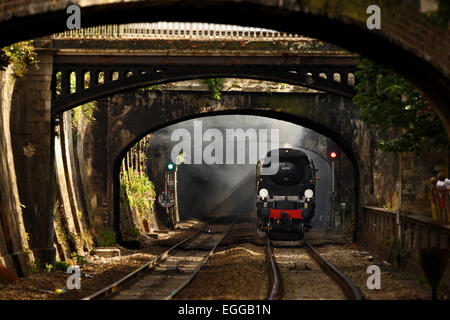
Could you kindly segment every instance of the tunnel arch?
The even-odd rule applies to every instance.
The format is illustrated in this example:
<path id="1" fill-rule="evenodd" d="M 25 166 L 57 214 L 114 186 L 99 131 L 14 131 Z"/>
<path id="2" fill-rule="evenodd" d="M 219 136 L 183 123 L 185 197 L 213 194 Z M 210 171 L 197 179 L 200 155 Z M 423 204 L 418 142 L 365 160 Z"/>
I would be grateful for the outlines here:
<path id="1" fill-rule="evenodd" d="M 354 174 L 355 198 L 355 214 L 353 238 L 356 242 L 358 234 L 360 199 L 360 160 L 357 153 L 339 134 L 320 124 L 304 117 L 292 115 L 288 113 L 266 110 L 244 109 L 246 110 L 239 109 L 237 110 L 227 110 L 208 112 L 182 117 L 154 127 L 149 128 L 144 132 L 136 137 L 121 150 L 113 160 L 112 183 L 112 224 L 118 241 L 121 242 L 120 221 L 120 168 L 122 164 L 122 159 L 133 145 L 149 134 L 153 133 L 163 128 L 189 120 L 214 116 L 227 115 L 251 115 L 274 119 L 281 120 L 304 127 L 323 135 L 337 144 L 347 156 L 351 163 Z"/>
<path id="2" fill-rule="evenodd" d="M 51 0 L 45 0 L 28 8 L 26 3 L 22 2 L 11 8 L 7 2 L 5 6 L 0 6 L 0 32 L 8 36 L 0 41 L 2 47 L 16 41 L 59 32 L 65 30 L 67 15 L 65 11 L 69 3 L 83 4 L 83 26 L 163 20 L 172 21 L 199 21 L 263 27 L 286 32 L 299 33 L 333 43 L 363 55 L 388 66 L 411 81 L 431 100 L 450 137 L 450 109 L 447 104 L 450 99 L 450 60 L 441 54 L 449 51 L 450 35 L 448 29 L 438 27 L 403 1 L 399 3 L 386 0 L 375 1 L 382 9 L 382 29 L 373 31 L 366 27 L 367 7 L 375 3 L 368 0 L 358 1 L 350 0 L 316 1 L 240 0 L 180 1 L 176 0 L 160 1 L 89 0 L 61 1 L 56 4 Z"/>

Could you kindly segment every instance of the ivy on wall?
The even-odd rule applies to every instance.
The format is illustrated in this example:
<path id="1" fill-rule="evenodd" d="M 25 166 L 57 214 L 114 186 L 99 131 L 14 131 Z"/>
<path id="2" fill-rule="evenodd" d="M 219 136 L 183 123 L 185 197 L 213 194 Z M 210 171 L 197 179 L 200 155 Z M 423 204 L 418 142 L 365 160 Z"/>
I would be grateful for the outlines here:
<path id="1" fill-rule="evenodd" d="M 353 99 L 354 103 L 360 107 L 360 118 L 368 124 L 378 130 L 382 136 L 379 141 L 381 150 L 395 153 L 402 152 L 414 152 L 419 153 L 424 150 L 447 150 L 449 143 L 446 131 L 440 119 L 430 104 L 413 85 L 389 69 L 366 58 L 360 58 L 358 70 L 355 74 L 358 81 L 356 87 L 357 93 Z"/>
<path id="2" fill-rule="evenodd" d="M 121 219 L 120 221 L 122 234 L 132 238 L 138 236 L 143 230 L 144 224 L 151 221 L 154 203 L 154 199 L 156 195 L 154 183 L 150 180 L 147 174 L 147 153 L 149 142 L 149 135 L 131 147 L 124 157 L 120 171 L 120 209 Z M 134 211 L 137 216 L 132 217 Z"/>
<path id="3" fill-rule="evenodd" d="M 15 43 L 3 48 L 3 51 L 12 63 L 13 72 L 16 77 L 22 77 L 30 66 L 32 66 L 38 69 L 38 61 L 37 56 L 34 45 L 32 40 L 28 41 L 24 41 Z"/>
<path id="4" fill-rule="evenodd" d="M 211 78 L 209 79 L 202 79 L 202 83 L 208 86 L 209 90 L 212 91 L 212 98 L 216 100 L 220 100 L 221 96 L 220 94 L 222 89 L 223 89 L 224 79 L 222 78 Z"/>

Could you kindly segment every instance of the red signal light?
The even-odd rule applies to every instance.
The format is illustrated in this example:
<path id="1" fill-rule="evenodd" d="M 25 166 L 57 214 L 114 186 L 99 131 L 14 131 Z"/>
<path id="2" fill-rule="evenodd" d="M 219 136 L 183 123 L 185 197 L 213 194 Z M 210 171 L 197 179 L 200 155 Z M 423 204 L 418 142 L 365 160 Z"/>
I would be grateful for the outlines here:
<path id="1" fill-rule="evenodd" d="M 334 159 L 337 157 L 337 153 L 335 152 L 331 152 L 330 155 L 331 158 Z"/>

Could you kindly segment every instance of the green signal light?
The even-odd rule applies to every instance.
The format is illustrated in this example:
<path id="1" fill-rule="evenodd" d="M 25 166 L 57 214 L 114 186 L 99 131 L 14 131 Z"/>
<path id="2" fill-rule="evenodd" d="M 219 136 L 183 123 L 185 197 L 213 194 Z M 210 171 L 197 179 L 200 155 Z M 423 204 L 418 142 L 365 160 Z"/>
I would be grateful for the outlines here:
<path id="1" fill-rule="evenodd" d="M 167 165 L 167 169 L 169 170 L 173 170 L 175 167 L 176 166 L 172 163 L 168 163 Z"/>

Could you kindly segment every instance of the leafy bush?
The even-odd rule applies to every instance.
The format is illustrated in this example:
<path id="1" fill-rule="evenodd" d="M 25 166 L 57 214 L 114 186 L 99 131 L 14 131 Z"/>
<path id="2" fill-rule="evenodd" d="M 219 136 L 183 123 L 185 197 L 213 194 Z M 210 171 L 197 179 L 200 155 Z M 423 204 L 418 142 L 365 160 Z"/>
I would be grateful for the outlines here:
<path id="1" fill-rule="evenodd" d="M 395 153 L 408 151 L 419 153 L 424 150 L 446 150 L 449 145 L 448 137 L 440 119 L 429 103 L 412 84 L 402 78 L 391 70 L 363 57 L 355 75 L 359 82 L 356 86 L 357 93 L 353 99 L 354 103 L 360 107 L 360 118 L 369 125 L 377 129 L 382 136 L 379 141 L 381 150 Z"/>
<path id="2" fill-rule="evenodd" d="M 115 243 L 115 233 L 109 230 L 110 229 L 102 228 L 104 229 L 100 229 L 97 238 L 97 242 L 99 247 L 110 247 L 114 245 Z"/>
<path id="3" fill-rule="evenodd" d="M 123 180 L 121 188 L 122 192 L 122 198 L 127 197 L 130 207 L 135 207 L 141 212 L 145 212 L 149 211 L 153 203 L 150 199 L 155 197 L 156 195 L 154 184 L 150 180 L 144 173 L 140 175 L 136 172 L 130 171 L 131 172 L 126 172 Z"/>
<path id="4" fill-rule="evenodd" d="M 212 98 L 216 100 L 220 100 L 220 91 L 222 90 L 224 82 L 224 79 L 222 78 L 213 78 L 209 79 L 203 79 L 202 82 L 203 83 L 207 85 L 210 91 L 211 90 L 212 92 Z"/>
<path id="5" fill-rule="evenodd" d="M 74 262 L 79 266 L 84 266 L 89 264 L 89 263 L 85 256 L 77 254 L 79 253 L 73 252 L 72 252 L 71 257 Z"/>
<path id="6" fill-rule="evenodd" d="M 13 64 L 13 72 L 16 77 L 22 77 L 27 70 L 28 66 L 33 66 L 37 69 L 38 67 L 37 62 L 38 64 L 37 55 L 33 43 L 33 41 L 25 41 L 12 44 L 2 49 L 9 58 Z"/>
<path id="7" fill-rule="evenodd" d="M 69 267 L 69 263 L 65 261 L 57 261 L 55 266 L 55 270 L 60 271 L 66 272 L 67 268 Z"/>

